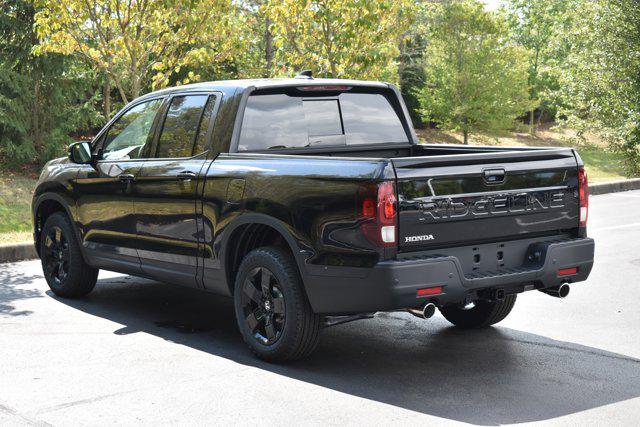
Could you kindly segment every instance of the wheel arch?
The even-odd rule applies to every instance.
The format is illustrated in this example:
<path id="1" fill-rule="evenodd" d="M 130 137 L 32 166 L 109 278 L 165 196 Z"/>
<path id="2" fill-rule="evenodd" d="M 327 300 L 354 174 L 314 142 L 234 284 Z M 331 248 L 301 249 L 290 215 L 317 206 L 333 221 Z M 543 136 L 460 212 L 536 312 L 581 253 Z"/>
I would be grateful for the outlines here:
<path id="1" fill-rule="evenodd" d="M 75 236 L 79 243 L 80 244 L 78 233 L 74 223 L 74 218 L 67 202 L 63 197 L 55 193 L 47 193 L 40 196 L 34 201 L 32 210 L 33 214 L 33 224 L 34 244 L 39 257 L 40 255 L 40 247 L 39 242 L 41 233 L 47 218 L 56 212 L 63 212 L 71 221 Z"/>
<path id="2" fill-rule="evenodd" d="M 251 213 L 239 216 L 225 229 L 220 254 L 220 259 L 229 293 L 233 296 L 233 289 L 238 268 L 245 255 L 254 249 L 263 246 L 279 246 L 290 252 L 297 265 L 304 287 L 306 273 L 305 260 L 305 251 L 301 250 L 299 240 L 294 237 L 294 233 L 288 225 L 282 221 L 264 214 Z"/>

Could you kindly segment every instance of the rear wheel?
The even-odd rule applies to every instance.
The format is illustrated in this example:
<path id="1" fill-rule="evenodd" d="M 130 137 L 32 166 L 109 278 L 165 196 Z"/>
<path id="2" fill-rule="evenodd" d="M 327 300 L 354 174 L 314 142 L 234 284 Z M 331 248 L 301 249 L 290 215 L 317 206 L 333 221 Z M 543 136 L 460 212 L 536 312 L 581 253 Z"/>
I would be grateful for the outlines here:
<path id="1" fill-rule="evenodd" d="M 234 287 L 234 300 L 237 323 L 245 342 L 259 358 L 273 362 L 289 361 L 305 357 L 315 349 L 319 338 L 320 318 L 311 308 L 302 287 L 302 283 L 295 263 L 289 253 L 277 247 L 263 247 L 251 251 L 243 260 L 239 268 Z"/>
<path id="2" fill-rule="evenodd" d="M 477 301 L 472 308 L 464 308 L 456 306 L 446 306 L 441 308 L 440 311 L 447 320 L 456 326 L 467 329 L 488 327 L 505 319 L 514 306 L 516 299 L 516 294 L 506 295 L 503 301 Z"/>
<path id="3" fill-rule="evenodd" d="M 46 221 L 40 237 L 40 256 L 45 278 L 51 290 L 58 296 L 71 298 L 83 296 L 91 292 L 97 281 L 98 270 L 87 265 L 84 261 L 70 221 L 66 215 L 60 212 L 55 212 Z"/>

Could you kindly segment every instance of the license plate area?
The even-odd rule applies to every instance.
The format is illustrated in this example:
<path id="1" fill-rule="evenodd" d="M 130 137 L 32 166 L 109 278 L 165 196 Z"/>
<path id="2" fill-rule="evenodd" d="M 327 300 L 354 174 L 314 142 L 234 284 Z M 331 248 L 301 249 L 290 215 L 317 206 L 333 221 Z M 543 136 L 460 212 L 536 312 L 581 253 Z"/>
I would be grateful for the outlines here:
<path id="1" fill-rule="evenodd" d="M 465 275 L 475 275 L 483 273 L 490 274 L 496 274 L 524 268 L 532 268 L 541 267 L 545 257 L 547 244 L 570 237 L 567 235 L 557 235 L 546 237 L 541 237 L 518 240 L 503 241 L 442 249 L 422 252 L 426 255 L 433 255 L 456 257 Z"/>

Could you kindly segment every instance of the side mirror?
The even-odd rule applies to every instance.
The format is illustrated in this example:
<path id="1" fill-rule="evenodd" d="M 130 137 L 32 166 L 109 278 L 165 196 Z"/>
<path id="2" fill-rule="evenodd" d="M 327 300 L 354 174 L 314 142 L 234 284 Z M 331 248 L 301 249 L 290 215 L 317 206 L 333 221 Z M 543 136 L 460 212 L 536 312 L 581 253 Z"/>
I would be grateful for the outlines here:
<path id="1" fill-rule="evenodd" d="M 83 141 L 81 142 L 75 142 L 69 146 L 68 156 L 70 160 L 74 163 L 81 164 L 88 164 L 92 163 L 91 146 L 89 142 Z"/>

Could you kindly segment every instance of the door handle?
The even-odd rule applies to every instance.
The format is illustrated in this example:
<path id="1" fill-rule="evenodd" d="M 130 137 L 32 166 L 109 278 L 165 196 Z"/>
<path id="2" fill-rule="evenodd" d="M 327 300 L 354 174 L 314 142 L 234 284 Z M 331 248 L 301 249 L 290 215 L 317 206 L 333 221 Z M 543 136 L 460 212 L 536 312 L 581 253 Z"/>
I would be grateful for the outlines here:
<path id="1" fill-rule="evenodd" d="M 191 180 L 196 178 L 197 175 L 193 172 L 187 171 L 183 171 L 185 172 L 180 172 L 177 176 L 178 180 L 186 182 L 192 181 Z"/>
<path id="2" fill-rule="evenodd" d="M 120 181 L 124 183 L 129 183 L 135 180 L 135 176 L 131 174 L 122 174 L 118 176 L 119 181 Z"/>

